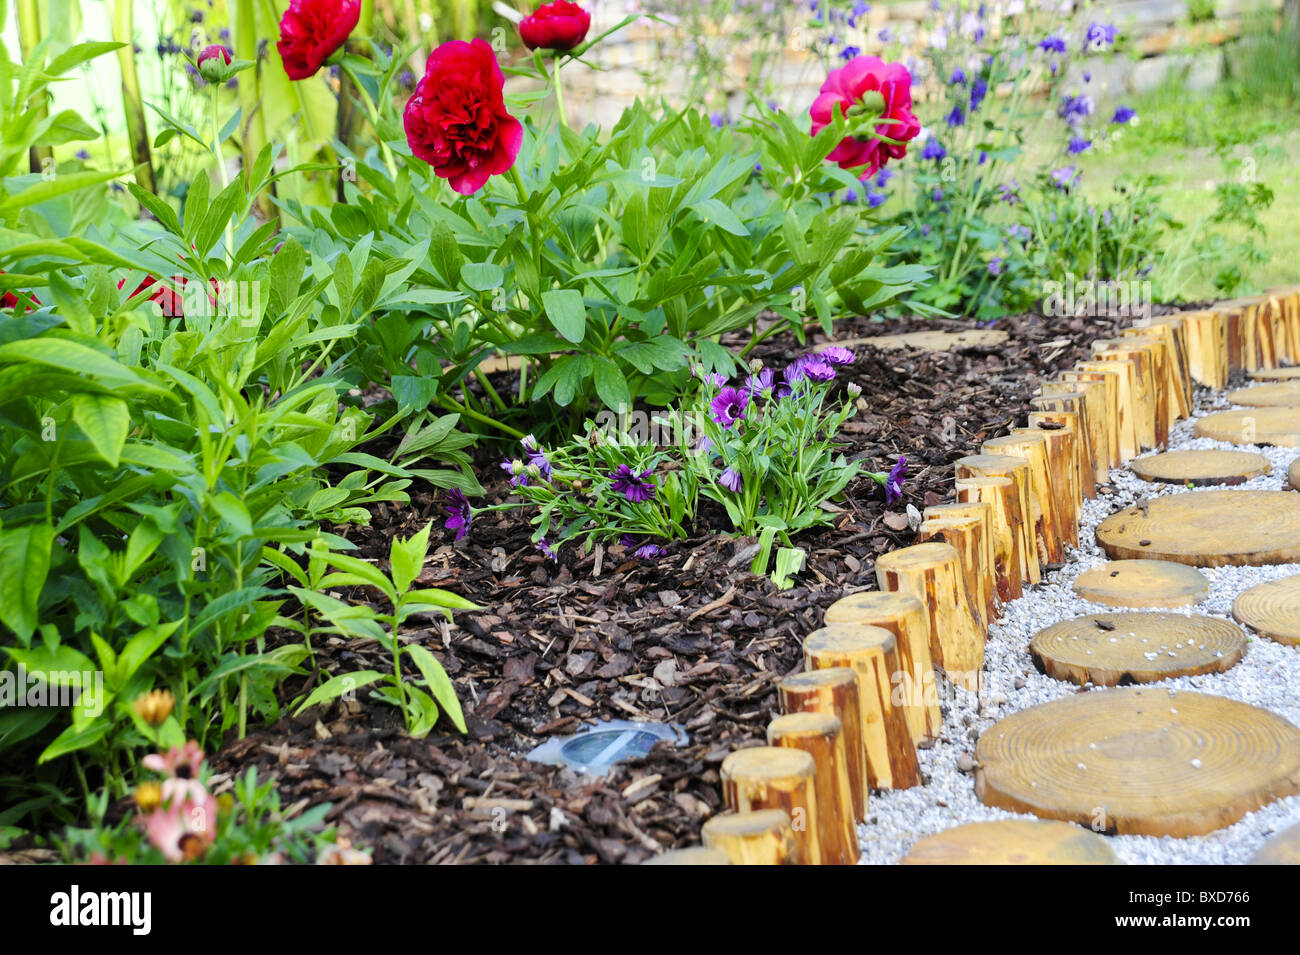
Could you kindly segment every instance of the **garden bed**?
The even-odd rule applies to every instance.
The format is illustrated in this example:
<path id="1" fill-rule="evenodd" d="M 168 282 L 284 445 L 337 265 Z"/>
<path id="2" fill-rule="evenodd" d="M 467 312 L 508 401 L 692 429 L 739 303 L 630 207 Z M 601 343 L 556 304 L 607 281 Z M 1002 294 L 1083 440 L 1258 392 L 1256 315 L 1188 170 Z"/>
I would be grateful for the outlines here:
<path id="1" fill-rule="evenodd" d="M 464 862 L 635 863 L 662 849 L 698 843 L 701 823 L 722 806 L 717 767 L 731 750 L 762 738 L 776 707 L 775 683 L 800 667 L 802 636 L 819 626 L 823 609 L 846 592 L 875 588 L 874 558 L 913 539 L 903 505 L 920 508 L 951 499 L 952 461 L 1021 420 L 1041 378 L 1086 356 L 1088 343 L 1111 332 L 1108 319 L 1048 319 L 1032 314 L 999 319 L 993 326 L 1009 334 L 1004 343 L 939 352 L 861 348 L 836 387 L 854 382 L 863 389 L 861 411 L 842 430 L 850 454 L 879 469 L 906 455 L 910 467 L 902 501 L 886 507 L 875 483 L 863 478 L 849 487 L 834 527 L 799 537 L 809 559 L 794 588 L 784 591 L 748 570 L 754 542 L 711 534 L 668 546 L 667 556 L 650 563 L 632 558 L 619 548 L 583 554 L 574 546 L 561 551 L 558 565 L 536 551 L 524 512 L 480 513 L 467 540 L 433 548 L 418 583 L 454 590 L 487 608 L 403 634 L 430 647 L 444 664 L 464 705 L 469 733 L 408 739 L 390 709 L 346 702 L 308 711 L 228 746 L 215 760 L 219 771 L 240 772 L 253 765 L 276 776 L 287 804 L 332 803 L 331 815 L 355 840 L 374 847 L 376 862 Z M 526 752 L 551 735 L 571 733 L 600 718 L 672 721 L 687 728 L 689 742 L 616 767 L 606 779 L 586 777 L 526 760 Z M 341 527 L 365 558 L 386 559 L 391 537 L 409 535 L 440 514 L 440 493 L 413 494 L 409 510 L 380 506 L 369 528 Z M 324 667 L 339 672 L 386 667 L 383 647 L 333 638 L 321 656 Z M 858 320 L 839 323 L 839 340 L 919 330 L 970 329 L 964 322 Z M 478 466 L 490 503 L 503 501 L 511 489 L 492 459 Z M 780 364 L 803 351 L 791 339 L 777 337 L 756 352 L 768 363 Z"/>

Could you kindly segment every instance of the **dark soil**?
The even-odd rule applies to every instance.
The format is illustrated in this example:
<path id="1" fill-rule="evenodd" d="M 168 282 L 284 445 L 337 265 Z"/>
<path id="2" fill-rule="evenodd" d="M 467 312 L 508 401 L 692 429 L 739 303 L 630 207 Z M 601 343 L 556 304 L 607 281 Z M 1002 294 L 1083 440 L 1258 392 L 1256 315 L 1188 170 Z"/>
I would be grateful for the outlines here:
<path id="1" fill-rule="evenodd" d="M 1040 380 L 1084 357 L 1090 342 L 1114 329 L 1105 319 L 1050 319 L 1028 314 L 995 321 L 1011 338 L 1000 346 L 944 352 L 862 349 L 838 379 L 862 386 L 860 411 L 843 429 L 853 457 L 866 457 L 872 470 L 887 470 L 901 453 L 911 465 L 903 501 L 886 508 L 874 480 L 851 484 L 834 526 L 799 538 L 809 558 L 795 588 L 784 591 L 748 572 L 753 542 L 711 535 L 668 546 L 668 556 L 650 564 L 613 547 L 582 555 L 576 546 L 562 550 L 559 565 L 544 558 L 529 541 L 531 528 L 522 512 L 480 513 L 467 540 L 455 545 L 449 530 L 432 550 L 419 584 L 452 589 L 487 608 L 477 613 L 458 612 L 454 626 L 432 618 L 402 636 L 428 645 L 452 675 L 470 727 L 467 738 L 452 731 L 417 741 L 404 736 L 396 712 L 379 704 L 344 702 L 281 723 L 228 746 L 215 759 L 217 770 L 242 771 L 252 766 L 277 776 L 286 804 L 332 803 L 331 817 L 355 843 L 373 847 L 375 861 L 389 863 L 637 863 L 664 849 L 698 844 L 700 824 L 722 806 L 718 767 L 729 751 L 762 742 L 776 703 L 775 684 L 801 667 L 801 638 L 820 625 L 825 607 L 848 592 L 874 588 L 874 558 L 913 540 L 904 511 L 952 500 L 952 462 L 1022 420 Z M 599 718 L 672 721 L 686 726 L 689 743 L 616 766 L 607 778 L 596 779 L 528 761 L 523 755 L 550 735 L 570 733 Z M 415 494 L 409 509 L 377 508 L 370 528 L 341 528 L 366 558 L 386 558 L 391 536 L 412 534 L 433 518 L 442 529 L 441 491 Z M 333 673 L 389 666 L 381 646 L 336 638 L 318 654 Z M 837 339 L 915 330 L 970 329 L 964 321 L 841 321 Z M 801 352 L 785 337 L 757 351 L 766 362 L 781 366 Z M 510 489 L 490 462 L 479 471 L 491 502 L 504 500 Z"/>

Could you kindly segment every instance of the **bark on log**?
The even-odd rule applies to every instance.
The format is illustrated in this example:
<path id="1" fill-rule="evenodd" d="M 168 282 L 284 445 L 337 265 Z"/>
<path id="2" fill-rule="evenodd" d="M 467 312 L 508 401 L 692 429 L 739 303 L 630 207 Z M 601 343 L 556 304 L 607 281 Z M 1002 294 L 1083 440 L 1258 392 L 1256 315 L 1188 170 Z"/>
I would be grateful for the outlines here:
<path id="1" fill-rule="evenodd" d="M 980 448 L 986 454 L 1019 456 L 1030 464 L 1030 503 L 1034 521 L 1036 546 L 1039 560 L 1043 566 L 1058 565 L 1064 563 L 1064 555 L 1062 531 L 1063 516 L 1058 513 L 1051 475 L 1049 471 L 1046 441 L 1041 435 L 1012 434 L 987 440 Z"/>
<path id="2" fill-rule="evenodd" d="M 735 751 L 723 760 L 720 771 L 724 800 L 736 814 L 765 809 L 782 810 L 789 818 L 794 835 L 796 864 L 821 865 L 818 812 L 816 800 L 814 760 L 806 752 L 781 747 L 755 747 Z"/>
<path id="3" fill-rule="evenodd" d="M 1190 370 L 1193 380 L 1213 389 L 1221 389 L 1227 386 L 1229 375 L 1228 320 L 1226 314 L 1203 310 L 1183 313 L 1183 318 Z"/>
<path id="4" fill-rule="evenodd" d="M 1067 412 L 1031 412 L 1027 417 L 1029 426 L 1026 430 L 1043 434 L 1047 441 L 1047 451 L 1052 482 L 1058 508 L 1062 516 L 1063 541 L 1073 547 L 1079 546 L 1078 527 L 1083 496 L 1080 488 L 1082 467 L 1079 459 L 1077 433 L 1077 416 Z M 1013 429 L 1014 434 L 1022 429 Z"/>
<path id="5" fill-rule="evenodd" d="M 1005 500 L 1006 518 L 1016 536 L 1015 550 L 1020 564 L 1021 581 L 1036 585 L 1042 579 L 1036 539 L 1035 522 L 1032 509 L 1030 483 L 1030 464 L 1024 458 L 1007 455 L 981 455 L 968 456 L 957 460 L 954 465 L 956 478 L 1003 477 L 1013 481 L 1014 490 Z"/>
<path id="6" fill-rule="evenodd" d="M 1104 437 L 1094 433 L 1090 426 L 1087 403 L 1081 391 L 1032 399 L 1030 404 L 1036 413 L 1050 416 L 1039 420 L 1062 423 L 1075 434 L 1077 467 L 1076 480 L 1082 498 L 1093 500 L 1096 496 L 1096 464 L 1099 459 L 1093 449 L 1093 441 L 1104 441 Z M 1037 426 L 1031 414 L 1030 426 Z"/>
<path id="7" fill-rule="evenodd" d="M 993 548 L 991 509 L 989 505 L 956 503 L 927 507 L 923 513 L 923 522 L 918 531 L 917 543 L 937 538 L 945 540 L 957 548 L 962 557 L 962 565 L 968 588 L 975 598 L 982 629 L 987 633 L 987 626 L 1001 614 L 1001 602 L 996 597 L 995 564 Z"/>
<path id="8" fill-rule="evenodd" d="M 842 722 L 848 766 L 851 799 L 855 820 L 865 821 L 870 783 L 867 772 L 865 743 L 862 734 L 862 723 L 857 673 L 850 668 L 837 667 L 818 670 L 811 670 L 785 677 L 778 686 L 779 705 L 783 713 L 816 712 L 837 717 Z"/>
<path id="9" fill-rule="evenodd" d="M 1119 434 L 1118 391 L 1118 373 L 1103 371 L 1083 371 L 1075 369 L 1062 372 L 1059 376 L 1061 382 L 1073 386 L 1088 397 L 1090 422 L 1101 421 L 1100 430 L 1104 438 L 1103 446 L 1106 452 L 1104 456 L 1104 468 L 1097 466 L 1097 482 L 1101 484 L 1109 482 L 1109 470 L 1122 464 Z"/>
<path id="10" fill-rule="evenodd" d="M 989 506 L 994 554 L 995 584 L 998 596 L 1004 604 L 1023 595 L 1021 540 L 1018 526 L 1022 524 L 1019 499 L 1014 481 L 1005 477 L 974 477 L 955 480 L 955 489 L 959 503 L 983 502 Z"/>
<path id="11" fill-rule="evenodd" d="M 778 716 L 770 722 L 767 733 L 769 745 L 803 751 L 813 758 L 815 766 L 815 787 L 818 809 L 819 842 L 821 849 L 821 862 L 825 865 L 852 865 L 857 863 L 860 852 L 850 786 L 849 765 L 842 723 L 837 716 L 821 713 L 801 712 Z"/>

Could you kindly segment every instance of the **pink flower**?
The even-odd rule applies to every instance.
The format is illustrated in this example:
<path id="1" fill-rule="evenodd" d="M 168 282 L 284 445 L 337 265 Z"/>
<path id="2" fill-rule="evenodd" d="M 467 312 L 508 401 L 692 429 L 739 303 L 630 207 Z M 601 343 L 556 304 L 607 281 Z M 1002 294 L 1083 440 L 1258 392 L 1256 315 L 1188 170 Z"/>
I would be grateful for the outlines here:
<path id="1" fill-rule="evenodd" d="M 191 861 L 200 857 L 215 838 L 217 819 L 217 801 L 198 780 L 172 777 L 162 783 L 163 796 L 160 806 L 139 819 L 149 841 L 171 862 Z"/>
<path id="2" fill-rule="evenodd" d="M 855 106 L 880 114 L 880 119 L 897 121 L 875 123 L 874 134 L 898 141 L 890 144 L 869 134 L 846 136 L 826 158 L 846 169 L 863 167 L 859 175 L 863 180 L 874 175 L 892 158 L 902 158 L 906 153 L 906 143 L 919 133 L 921 126 L 911 110 L 910 73 L 902 64 L 885 62 L 875 56 L 857 56 L 841 68 L 831 71 L 821 87 L 819 95 L 810 108 L 813 136 L 832 122 L 837 105 L 847 118 Z"/>
<path id="3" fill-rule="evenodd" d="M 276 45 L 289 80 L 303 80 L 315 75 L 320 68 L 347 40 L 352 31 L 358 24 L 361 12 L 361 0 L 290 0 L 289 6 L 280 22 L 280 37 Z"/>
<path id="4" fill-rule="evenodd" d="M 205 757 L 203 751 L 195 741 L 191 740 L 182 747 L 174 748 L 165 754 L 151 754 L 144 757 L 141 764 L 146 768 L 157 773 L 185 780 L 197 780 Z"/>

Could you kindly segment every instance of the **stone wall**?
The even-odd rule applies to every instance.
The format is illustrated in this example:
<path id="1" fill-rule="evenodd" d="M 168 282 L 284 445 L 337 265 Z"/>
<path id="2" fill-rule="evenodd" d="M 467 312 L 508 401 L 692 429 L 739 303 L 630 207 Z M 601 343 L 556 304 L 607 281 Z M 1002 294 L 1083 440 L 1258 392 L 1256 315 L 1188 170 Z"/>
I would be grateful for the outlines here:
<path id="1" fill-rule="evenodd" d="M 598 72 L 574 65 L 566 75 L 566 98 L 571 118 L 611 124 L 636 97 L 661 92 L 671 100 L 706 99 L 708 108 L 737 115 L 743 104 L 746 77 L 756 57 L 767 55 L 776 84 L 772 97 L 784 109 L 802 111 L 813 100 L 825 72 L 819 57 L 808 50 L 815 37 L 800 16 L 807 6 L 800 4 L 799 19 L 791 19 L 781 42 L 739 44 L 733 41 L 737 25 L 728 18 L 712 28 L 707 39 L 728 62 L 707 90 L 684 90 L 684 70 L 674 69 L 693 33 L 684 27 L 641 19 L 603 41 L 589 57 L 603 68 Z M 1241 33 L 1244 18 L 1262 5 L 1277 11 L 1283 0 L 1213 0 L 1213 18 L 1192 24 L 1186 0 L 1116 0 L 1091 5 L 1080 18 L 1116 24 L 1123 38 L 1122 52 L 1105 61 L 1093 59 L 1093 88 L 1111 99 L 1157 87 L 1170 71 L 1188 67 L 1188 88 L 1211 88 L 1223 75 L 1223 48 Z M 867 53 L 907 57 L 929 43 L 930 0 L 907 0 L 901 3 L 875 4 L 848 40 Z M 613 26 L 637 7 L 635 0 L 586 0 L 593 13 L 592 35 Z M 995 1 L 989 7 L 1004 6 L 1019 0 Z M 776 0 L 776 5 L 794 9 L 788 0 Z"/>

